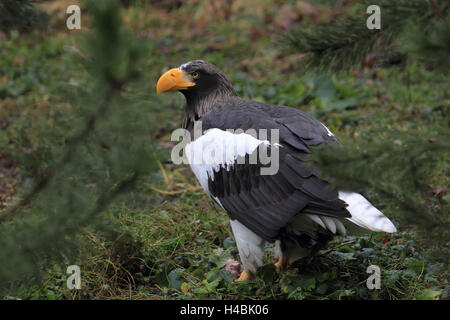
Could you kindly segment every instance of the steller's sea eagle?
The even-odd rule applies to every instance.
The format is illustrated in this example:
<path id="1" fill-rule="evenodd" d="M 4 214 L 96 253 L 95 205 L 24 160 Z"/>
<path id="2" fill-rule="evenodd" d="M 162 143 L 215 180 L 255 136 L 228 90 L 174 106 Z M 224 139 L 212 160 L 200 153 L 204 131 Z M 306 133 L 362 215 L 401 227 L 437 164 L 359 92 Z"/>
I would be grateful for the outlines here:
<path id="1" fill-rule="evenodd" d="M 197 123 L 201 122 L 202 133 L 191 140 L 185 147 L 186 156 L 195 175 L 208 196 L 227 212 L 244 269 L 238 280 L 253 278 L 258 267 L 262 265 L 264 241 L 275 242 L 276 267 L 277 271 L 285 268 L 294 261 L 325 245 L 336 234 L 345 235 L 348 229 L 356 226 L 373 231 L 395 232 L 396 228 L 388 218 L 359 193 L 333 190 L 325 180 L 318 177 L 317 170 L 304 163 L 313 146 L 338 143 L 337 139 L 322 123 L 303 111 L 285 106 L 279 106 L 240 98 L 236 95 L 232 84 L 222 71 L 213 65 L 202 60 L 194 60 L 168 71 L 161 76 L 157 84 L 157 93 L 178 90 L 185 96 L 187 102 L 183 126 L 192 136 Z M 265 147 L 268 154 L 277 154 L 278 170 L 264 175 L 262 169 L 269 165 L 262 161 L 260 150 Z M 271 142 L 275 131 L 279 137 L 276 143 Z M 203 155 L 211 152 L 210 161 L 205 161 Z M 260 132 L 262 128 L 266 130 L 263 137 Z"/>

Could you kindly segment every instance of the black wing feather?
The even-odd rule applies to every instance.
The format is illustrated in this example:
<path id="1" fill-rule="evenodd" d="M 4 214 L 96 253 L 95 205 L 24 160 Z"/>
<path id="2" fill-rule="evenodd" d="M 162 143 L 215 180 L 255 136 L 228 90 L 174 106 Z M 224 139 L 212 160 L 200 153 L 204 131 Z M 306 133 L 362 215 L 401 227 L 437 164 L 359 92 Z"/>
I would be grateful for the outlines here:
<path id="1" fill-rule="evenodd" d="M 279 237 L 281 232 L 296 214 L 307 213 L 342 218 L 351 216 L 347 210 L 345 202 L 339 199 L 336 191 L 329 188 L 328 183 L 317 176 L 317 170 L 308 166 L 303 162 L 313 146 L 324 143 L 338 143 L 334 136 L 330 136 L 327 130 L 321 123 L 302 111 L 287 107 L 274 106 L 238 98 L 231 98 L 224 102 L 223 108 L 209 113 L 202 117 L 202 126 L 205 131 L 212 128 L 217 128 L 222 130 L 231 129 L 240 129 L 244 130 L 253 129 L 269 129 L 267 140 L 271 140 L 271 129 L 279 129 L 279 142 L 282 146 L 279 150 L 279 171 L 274 175 L 260 175 L 260 169 L 266 165 L 262 165 L 258 159 L 257 164 L 250 164 L 248 160 L 255 155 L 246 155 L 245 163 L 237 162 L 229 169 L 221 167 L 218 171 L 214 171 L 208 182 L 210 194 L 218 199 L 232 220 L 236 219 L 264 239 L 272 242 Z M 259 153 L 259 148 L 253 152 Z"/>

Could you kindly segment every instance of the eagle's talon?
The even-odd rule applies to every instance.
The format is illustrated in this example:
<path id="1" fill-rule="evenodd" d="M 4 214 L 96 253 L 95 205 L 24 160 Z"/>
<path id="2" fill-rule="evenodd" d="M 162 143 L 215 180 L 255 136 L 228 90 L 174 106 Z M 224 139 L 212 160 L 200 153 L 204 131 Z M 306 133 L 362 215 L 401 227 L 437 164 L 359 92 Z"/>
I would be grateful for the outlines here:
<path id="1" fill-rule="evenodd" d="M 255 277 L 252 273 L 245 270 L 243 272 L 242 270 L 240 277 L 235 281 L 240 281 L 251 280 L 255 279 Z"/>

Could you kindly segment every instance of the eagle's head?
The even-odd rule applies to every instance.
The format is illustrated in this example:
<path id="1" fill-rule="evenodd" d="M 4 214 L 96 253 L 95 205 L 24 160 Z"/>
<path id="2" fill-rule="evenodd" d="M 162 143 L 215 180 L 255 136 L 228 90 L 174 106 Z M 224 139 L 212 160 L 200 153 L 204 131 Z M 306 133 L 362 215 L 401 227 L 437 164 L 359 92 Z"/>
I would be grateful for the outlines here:
<path id="1" fill-rule="evenodd" d="M 198 101 L 204 98 L 212 96 L 235 95 L 234 90 L 230 80 L 226 77 L 222 71 L 210 63 L 202 60 L 195 60 L 183 64 L 178 68 L 171 69 L 162 75 L 157 82 L 157 93 L 159 94 L 165 92 L 178 90 L 185 95 L 188 101 Z"/>

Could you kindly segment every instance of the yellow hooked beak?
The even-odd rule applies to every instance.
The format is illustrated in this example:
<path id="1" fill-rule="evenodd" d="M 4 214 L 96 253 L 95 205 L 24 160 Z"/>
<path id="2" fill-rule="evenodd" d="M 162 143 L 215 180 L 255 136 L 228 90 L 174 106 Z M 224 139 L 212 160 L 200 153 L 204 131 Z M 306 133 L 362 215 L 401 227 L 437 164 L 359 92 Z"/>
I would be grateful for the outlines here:
<path id="1" fill-rule="evenodd" d="M 195 86 L 195 83 L 192 82 L 189 73 L 184 72 L 177 68 L 173 68 L 162 75 L 159 79 L 157 83 L 156 89 L 158 94 L 169 91 L 182 90 L 189 88 L 187 87 Z"/>

